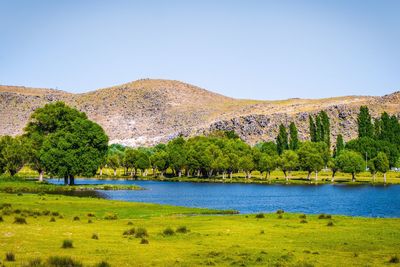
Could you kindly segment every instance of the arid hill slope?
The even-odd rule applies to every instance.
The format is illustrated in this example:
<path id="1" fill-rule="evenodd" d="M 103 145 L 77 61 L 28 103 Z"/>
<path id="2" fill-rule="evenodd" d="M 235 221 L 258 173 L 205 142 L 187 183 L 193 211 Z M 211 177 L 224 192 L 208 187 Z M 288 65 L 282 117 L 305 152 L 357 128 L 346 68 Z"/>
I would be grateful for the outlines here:
<path id="1" fill-rule="evenodd" d="M 348 139 L 357 135 L 356 118 L 360 105 L 368 105 L 374 117 L 384 111 L 400 116 L 400 92 L 395 93 L 381 97 L 359 96 L 352 96 L 321 99 L 291 99 L 280 101 L 265 101 L 233 99 L 178 81 L 145 79 L 109 88 L 101 89 L 92 92 L 80 94 L 74 94 L 52 89 L 43 89 L 9 86 L 0 86 L 0 135 L 16 135 L 21 133 L 28 120 L 31 113 L 37 108 L 47 103 L 60 100 L 87 113 L 90 118 L 100 124 L 109 135 L 111 143 L 120 143 L 133 146 L 148 145 L 166 141 L 180 134 L 187 136 L 198 134 L 217 129 L 222 130 L 233 130 L 252 145 L 261 140 L 271 140 L 275 137 L 279 123 L 289 124 L 292 119 L 298 125 L 300 138 L 304 139 L 308 137 L 308 115 L 317 113 L 321 110 L 326 110 L 331 118 L 332 132 L 332 139 L 340 132 Z"/>

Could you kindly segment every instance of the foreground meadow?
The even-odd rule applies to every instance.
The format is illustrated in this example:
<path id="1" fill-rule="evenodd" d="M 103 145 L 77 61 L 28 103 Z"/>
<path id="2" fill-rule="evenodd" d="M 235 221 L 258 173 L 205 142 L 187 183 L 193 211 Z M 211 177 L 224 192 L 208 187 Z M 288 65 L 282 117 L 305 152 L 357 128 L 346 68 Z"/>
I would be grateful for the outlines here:
<path id="1" fill-rule="evenodd" d="M 279 266 L 379 266 L 398 263 L 397 253 L 400 249 L 400 219 L 359 218 L 355 217 L 289 214 L 241 215 L 211 215 L 213 210 L 186 208 L 152 204 L 132 203 L 99 199 L 37 194 L 12 194 L 0 193 L 0 205 L 3 220 L 0 224 L 0 262 L 6 266 L 43 266 L 34 264 L 39 262 L 46 263 L 51 256 L 68 257 L 84 266 L 192 266 L 205 265 L 238 266 L 268 265 Z M 6 253 L 14 255 L 15 261 L 7 261 Z M 72 241 L 72 248 L 61 248 L 69 245 L 69 240 Z M 55 266 L 81 266 L 77 265 L 52 265 Z"/>

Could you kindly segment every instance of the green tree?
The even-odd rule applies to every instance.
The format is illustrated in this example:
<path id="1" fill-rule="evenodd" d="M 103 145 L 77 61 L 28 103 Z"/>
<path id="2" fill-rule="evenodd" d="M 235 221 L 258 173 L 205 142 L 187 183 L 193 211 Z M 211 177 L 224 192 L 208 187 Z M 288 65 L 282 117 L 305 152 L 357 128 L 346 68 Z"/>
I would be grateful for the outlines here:
<path id="1" fill-rule="evenodd" d="M 286 129 L 286 127 L 282 124 L 281 123 L 279 127 L 279 131 L 278 135 L 276 139 L 277 147 L 277 151 L 280 156 L 285 150 L 286 150 L 289 148 L 288 143 L 288 135 Z"/>
<path id="2" fill-rule="evenodd" d="M 78 175 L 89 176 L 94 175 L 106 155 L 108 148 L 108 138 L 101 127 L 97 124 L 87 119 L 78 117 L 68 125 L 63 128 L 51 133 L 45 138 L 40 151 L 40 159 L 46 171 L 51 175 L 58 177 L 64 177 L 65 184 L 69 182 L 70 186 L 74 184 L 74 177 Z"/>
<path id="3" fill-rule="evenodd" d="M 144 176 L 148 175 L 147 174 L 147 169 L 151 167 L 150 156 L 150 154 L 148 150 L 144 148 L 140 148 L 139 150 L 138 148 L 138 152 L 136 156 L 136 167 L 141 171 L 141 175 Z"/>
<path id="4" fill-rule="evenodd" d="M 112 169 L 113 169 L 114 173 L 114 176 L 118 175 L 117 174 L 117 170 L 121 165 L 121 156 L 117 153 L 110 153 L 107 155 L 106 162 L 107 166 Z"/>
<path id="5" fill-rule="evenodd" d="M 186 159 L 187 154 L 185 148 L 185 144 L 186 140 L 181 137 L 178 137 L 168 142 L 166 151 L 167 151 L 169 158 L 168 160 L 170 163 L 171 168 L 174 170 L 175 174 L 181 177 L 182 173 L 182 169 L 185 167 L 187 162 Z"/>
<path id="6" fill-rule="evenodd" d="M 354 151 L 345 150 L 337 156 L 337 164 L 340 170 L 345 173 L 351 173 L 352 177 L 352 181 L 355 181 L 355 175 L 360 172 L 364 169 L 364 161 L 361 155 L 358 153 Z"/>
<path id="7" fill-rule="evenodd" d="M 160 151 L 156 151 L 150 158 L 151 164 L 154 170 L 158 170 L 160 172 L 160 176 L 163 177 L 165 172 L 168 168 L 168 155 L 166 151 L 164 150 L 158 150 Z M 154 176 L 156 176 L 156 171 L 154 171 Z"/>
<path id="8" fill-rule="evenodd" d="M 339 169 L 337 158 L 330 158 L 327 165 L 331 170 L 332 172 L 331 182 L 333 183 L 335 178 L 335 175 L 336 173 Z"/>
<path id="9" fill-rule="evenodd" d="M 303 170 L 307 171 L 308 173 L 307 177 L 310 181 L 310 174 L 315 171 L 316 177 L 316 181 L 318 177 L 318 172 L 322 169 L 324 165 L 323 153 L 317 143 L 307 141 L 303 143 L 302 144 L 298 151 L 299 163 L 299 167 Z"/>
<path id="10" fill-rule="evenodd" d="M 310 115 L 309 116 L 309 124 L 310 140 L 313 142 L 317 142 L 317 138 L 316 127 L 313 117 Z"/>
<path id="11" fill-rule="evenodd" d="M 344 139 L 343 141 L 343 136 L 340 134 L 339 134 L 336 139 L 336 145 L 334 149 L 333 157 L 336 158 L 341 152 L 342 151 L 344 150 L 345 146 Z"/>
<path id="12" fill-rule="evenodd" d="M 289 148 L 292 150 L 297 150 L 299 146 L 298 131 L 296 126 L 294 122 L 291 122 L 289 127 L 290 137 L 289 144 Z"/>
<path id="13" fill-rule="evenodd" d="M 14 176 L 24 165 L 27 159 L 27 153 L 26 148 L 23 143 L 23 137 L 16 137 L 14 138 L 10 136 L 5 136 L 0 138 L 0 172 L 8 171 L 11 176 Z"/>
<path id="14" fill-rule="evenodd" d="M 380 151 L 374 160 L 374 163 L 377 171 L 383 173 L 384 178 L 384 182 L 386 185 L 386 174 L 388 170 L 389 172 L 389 161 L 385 153 L 381 152 Z"/>
<path id="15" fill-rule="evenodd" d="M 261 172 L 266 172 L 266 177 L 267 179 L 270 178 L 270 173 L 278 167 L 279 159 L 279 157 L 277 156 L 272 156 L 268 154 L 264 154 L 261 156 L 260 163 L 260 167 L 259 167 Z"/>
<path id="16" fill-rule="evenodd" d="M 291 171 L 295 170 L 298 167 L 299 163 L 299 159 L 298 155 L 295 151 L 289 150 L 287 150 L 282 153 L 280 162 L 280 166 L 284 174 L 286 180 L 287 182 L 290 177 Z"/>
<path id="17" fill-rule="evenodd" d="M 369 110 L 367 106 L 361 106 L 360 109 L 360 111 L 357 118 L 358 128 L 358 135 L 361 139 L 361 137 L 366 137 L 373 138 L 374 134 L 374 129 L 372 123 L 372 119 L 369 113 Z"/>
<path id="18" fill-rule="evenodd" d="M 368 167 L 369 172 L 371 173 L 373 182 L 375 183 L 376 173 L 377 173 L 375 161 L 376 158 L 369 160 L 367 165 Z"/>
<path id="19" fill-rule="evenodd" d="M 238 164 L 240 169 L 242 169 L 245 173 L 245 177 L 248 179 L 252 178 L 251 177 L 251 171 L 254 169 L 255 165 L 251 156 L 252 155 L 245 155 L 241 157 L 240 158 Z"/>

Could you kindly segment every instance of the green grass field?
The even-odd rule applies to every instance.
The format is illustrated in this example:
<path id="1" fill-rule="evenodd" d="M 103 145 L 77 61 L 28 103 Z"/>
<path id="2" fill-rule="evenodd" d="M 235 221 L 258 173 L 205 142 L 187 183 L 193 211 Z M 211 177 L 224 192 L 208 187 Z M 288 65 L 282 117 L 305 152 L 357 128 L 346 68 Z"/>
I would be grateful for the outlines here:
<path id="1" fill-rule="evenodd" d="M 0 262 L 6 266 L 22 266 L 35 258 L 40 258 L 44 263 L 51 256 L 68 256 L 88 266 L 93 266 L 102 261 L 106 261 L 112 266 L 192 266 L 207 265 L 230 266 L 369 266 L 395 265 L 388 262 L 397 260 L 396 255 L 400 256 L 400 219 L 383 219 L 334 216 L 330 219 L 319 219 L 317 215 L 307 215 L 305 219 L 299 218 L 299 214 L 283 214 L 281 219 L 278 214 L 266 214 L 264 218 L 258 218 L 254 215 L 209 215 L 214 211 L 203 209 L 197 209 L 150 204 L 134 203 L 88 198 L 83 198 L 54 195 L 25 194 L 21 195 L 0 193 L 0 204 L 3 222 L 0 222 Z M 123 232 L 133 227 L 137 229 L 141 227 L 146 229 L 148 244 L 140 244 L 142 239 L 132 236 L 124 237 Z M 163 234 L 164 229 L 170 227 L 174 230 L 181 226 L 186 226 L 189 232 L 170 235 Z M 61 248 L 64 239 L 72 240 L 73 248 Z M 14 224 L 15 217 L 24 217 L 28 224 Z M 15 255 L 15 262 L 6 261 L 6 255 L 9 251 Z M 97 235 L 99 239 L 92 239 L 93 234 Z M 4 203 L 10 203 L 12 207 L 7 207 Z M 116 217 L 113 221 L 104 219 Z M 77 215 L 80 220 L 73 220 Z M 331 221 L 334 226 L 327 226 Z M 53 216 L 55 221 L 51 222 Z"/>

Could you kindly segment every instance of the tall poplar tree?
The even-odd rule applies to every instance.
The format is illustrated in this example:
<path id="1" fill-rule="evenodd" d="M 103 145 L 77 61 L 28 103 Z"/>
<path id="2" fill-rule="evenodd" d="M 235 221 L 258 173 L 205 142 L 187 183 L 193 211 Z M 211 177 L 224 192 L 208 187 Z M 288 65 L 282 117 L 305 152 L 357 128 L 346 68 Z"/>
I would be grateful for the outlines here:
<path id="1" fill-rule="evenodd" d="M 283 152 L 283 151 L 288 149 L 289 148 L 288 141 L 288 135 L 286 129 L 286 128 L 282 123 L 279 127 L 279 131 L 278 135 L 276 139 L 277 147 L 277 151 L 280 156 Z"/>
<path id="2" fill-rule="evenodd" d="M 296 126 L 294 122 L 291 122 L 289 128 L 290 137 L 289 144 L 289 148 L 292 150 L 297 150 L 299 146 L 298 133 L 297 127 Z"/>
<path id="3" fill-rule="evenodd" d="M 309 116 L 309 125 L 310 139 L 312 142 L 316 142 L 317 141 L 316 136 L 316 126 L 313 118 L 310 114 Z"/>
<path id="4" fill-rule="evenodd" d="M 367 106 L 361 106 L 360 109 L 357 120 L 358 124 L 358 135 L 360 138 L 363 137 L 368 137 L 373 138 L 374 133 L 374 129 L 372 123 L 372 119 L 369 113 L 369 110 Z"/>

